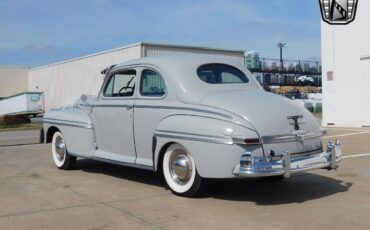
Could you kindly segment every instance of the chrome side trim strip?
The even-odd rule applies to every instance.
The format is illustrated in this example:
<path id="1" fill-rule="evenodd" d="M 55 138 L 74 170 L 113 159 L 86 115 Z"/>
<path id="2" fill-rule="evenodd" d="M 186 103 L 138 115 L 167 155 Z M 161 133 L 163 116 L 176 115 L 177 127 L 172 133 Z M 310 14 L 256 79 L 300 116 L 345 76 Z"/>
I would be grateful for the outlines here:
<path id="1" fill-rule="evenodd" d="M 104 158 L 102 158 L 93 156 L 89 158 L 91 159 L 103 162 L 119 165 L 128 167 L 132 167 L 142 169 L 154 171 L 154 167 L 152 166 L 141 165 L 132 163 L 129 163 L 117 161 Z"/>
<path id="2" fill-rule="evenodd" d="M 175 139 L 188 140 L 195 141 L 212 143 L 217 144 L 233 145 L 233 141 L 232 140 L 222 139 L 218 139 L 220 140 L 206 138 L 196 137 L 185 136 L 166 134 L 154 133 L 154 136 L 157 137 L 171 138 Z"/>
<path id="3" fill-rule="evenodd" d="M 113 108 L 120 107 L 124 108 L 131 107 L 129 108 L 133 107 L 133 105 L 129 105 L 113 104 L 97 104 L 92 106 L 93 107 L 108 107 Z"/>
<path id="4" fill-rule="evenodd" d="M 140 108 L 159 109 L 170 109 L 181 110 L 198 112 L 211 114 L 219 116 L 233 120 L 232 119 L 232 117 L 228 115 L 221 113 L 207 110 L 201 109 L 191 108 L 187 107 L 169 106 L 161 106 L 143 105 L 126 105 L 108 104 L 95 104 L 97 105 L 93 105 L 93 107 L 124 107 L 122 108 L 129 107 Z"/>
<path id="5" fill-rule="evenodd" d="M 298 140 L 296 135 L 292 134 L 286 134 L 284 135 L 279 135 L 267 136 L 263 136 L 261 137 L 263 145 L 264 144 L 283 143 L 286 142 L 293 142 Z M 308 133 L 304 134 L 304 140 L 316 138 L 318 137 L 322 137 L 322 134 L 320 133 Z"/>
<path id="6" fill-rule="evenodd" d="M 44 118 L 43 121 L 47 121 L 46 120 L 50 121 L 65 122 L 77 123 L 82 124 L 92 124 L 90 123 L 76 121 L 72 121 L 60 119 L 46 118 Z"/>
<path id="7" fill-rule="evenodd" d="M 85 124 L 73 124 L 73 122 L 69 122 L 69 123 L 62 121 L 49 121 L 45 119 L 44 119 L 43 123 L 51 124 L 56 125 L 60 125 L 74 127 L 78 128 L 93 129 L 93 125 L 91 124 L 83 123 Z"/>
<path id="8" fill-rule="evenodd" d="M 185 132 L 169 131 L 164 130 L 160 130 L 156 129 L 155 132 L 158 133 L 158 132 L 165 133 L 177 134 L 184 135 L 188 135 L 202 137 L 218 138 L 222 138 L 223 137 L 217 136 L 208 135 L 202 134 L 191 133 Z"/>
<path id="9" fill-rule="evenodd" d="M 219 116 L 230 119 L 232 119 L 232 117 L 228 115 L 221 113 L 208 110 L 192 108 L 187 107 L 171 106 L 160 106 L 142 105 L 135 105 L 134 108 L 144 108 L 161 109 L 171 109 L 180 110 L 191 111 L 205 113 L 211 114 Z"/>

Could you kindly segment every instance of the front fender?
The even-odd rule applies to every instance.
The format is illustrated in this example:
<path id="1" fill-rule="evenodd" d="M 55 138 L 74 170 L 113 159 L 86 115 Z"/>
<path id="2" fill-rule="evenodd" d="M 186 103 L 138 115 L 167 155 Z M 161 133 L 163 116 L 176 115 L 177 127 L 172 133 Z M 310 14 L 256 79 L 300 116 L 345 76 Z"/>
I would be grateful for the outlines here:
<path id="1" fill-rule="evenodd" d="M 72 108 L 59 109 L 51 110 L 44 115 L 44 121 L 51 122 L 62 122 L 74 124 L 74 125 L 83 127 L 92 128 L 92 121 L 88 113 L 85 112 L 79 108 L 72 107 Z"/>
<path id="2" fill-rule="evenodd" d="M 93 130 L 93 124 L 91 119 L 89 115 L 85 112 L 78 108 L 65 108 L 67 109 L 53 110 L 49 111 L 44 115 L 43 124 L 43 129 L 45 132 L 47 140 L 51 140 L 51 136 L 56 129 L 61 131 L 65 139 L 68 150 L 72 155 L 76 155 L 84 157 L 88 157 L 91 156 L 91 153 L 94 148 L 95 138 Z"/>

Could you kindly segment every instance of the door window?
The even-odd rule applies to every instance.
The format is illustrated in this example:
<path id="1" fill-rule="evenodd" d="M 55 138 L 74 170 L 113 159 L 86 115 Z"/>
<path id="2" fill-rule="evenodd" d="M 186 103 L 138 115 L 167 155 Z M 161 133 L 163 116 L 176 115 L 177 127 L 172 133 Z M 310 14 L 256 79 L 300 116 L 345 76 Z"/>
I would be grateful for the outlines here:
<path id="1" fill-rule="evenodd" d="M 108 83 L 107 83 L 105 88 L 103 94 L 106 97 L 129 97 L 133 96 L 135 87 L 136 79 L 136 71 L 134 70 L 126 70 L 128 71 L 118 72 L 116 73 L 111 76 Z"/>

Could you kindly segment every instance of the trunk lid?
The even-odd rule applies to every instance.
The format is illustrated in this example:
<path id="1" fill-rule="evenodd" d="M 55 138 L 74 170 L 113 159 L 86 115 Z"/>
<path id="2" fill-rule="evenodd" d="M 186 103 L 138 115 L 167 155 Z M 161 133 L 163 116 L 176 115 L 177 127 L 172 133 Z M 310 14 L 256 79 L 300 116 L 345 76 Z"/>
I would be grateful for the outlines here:
<path id="1" fill-rule="evenodd" d="M 320 127 L 313 115 L 306 109 L 296 104 L 291 100 L 281 96 L 256 89 L 247 89 L 249 90 L 229 91 L 219 92 L 207 96 L 201 100 L 200 104 L 221 108 L 242 116 L 250 122 L 256 129 L 262 139 L 265 152 L 272 150 L 278 154 L 284 151 L 289 151 L 293 154 L 298 154 L 309 153 L 313 151 L 318 151 L 322 149 L 321 138 L 322 135 Z"/>

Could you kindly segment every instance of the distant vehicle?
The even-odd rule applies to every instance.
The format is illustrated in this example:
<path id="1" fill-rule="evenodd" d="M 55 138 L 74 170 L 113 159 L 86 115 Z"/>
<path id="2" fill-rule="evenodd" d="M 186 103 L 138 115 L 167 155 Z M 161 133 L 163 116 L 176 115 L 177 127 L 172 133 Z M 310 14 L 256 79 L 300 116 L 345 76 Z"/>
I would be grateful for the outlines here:
<path id="1" fill-rule="evenodd" d="M 226 58 L 197 55 L 188 56 L 152 57 L 134 60 L 106 69 L 104 83 L 97 97 L 82 96 L 73 107 L 50 111 L 45 114 L 44 119 L 45 143 L 51 142 L 52 157 L 56 166 L 61 169 L 70 169 L 74 167 L 77 157 L 88 158 L 128 166 L 162 172 L 169 188 L 176 194 L 189 197 L 197 195 L 204 184 L 204 178 L 289 177 L 293 173 L 322 168 L 335 169 L 341 158 L 341 146 L 339 140 L 323 149 L 322 140 L 323 132 L 310 112 L 281 96 L 265 92 L 251 74 L 243 65 Z"/>
<path id="2" fill-rule="evenodd" d="M 314 80 L 313 77 L 301 76 L 299 77 L 298 77 L 296 81 L 299 82 L 312 82 L 313 84 Z"/>

